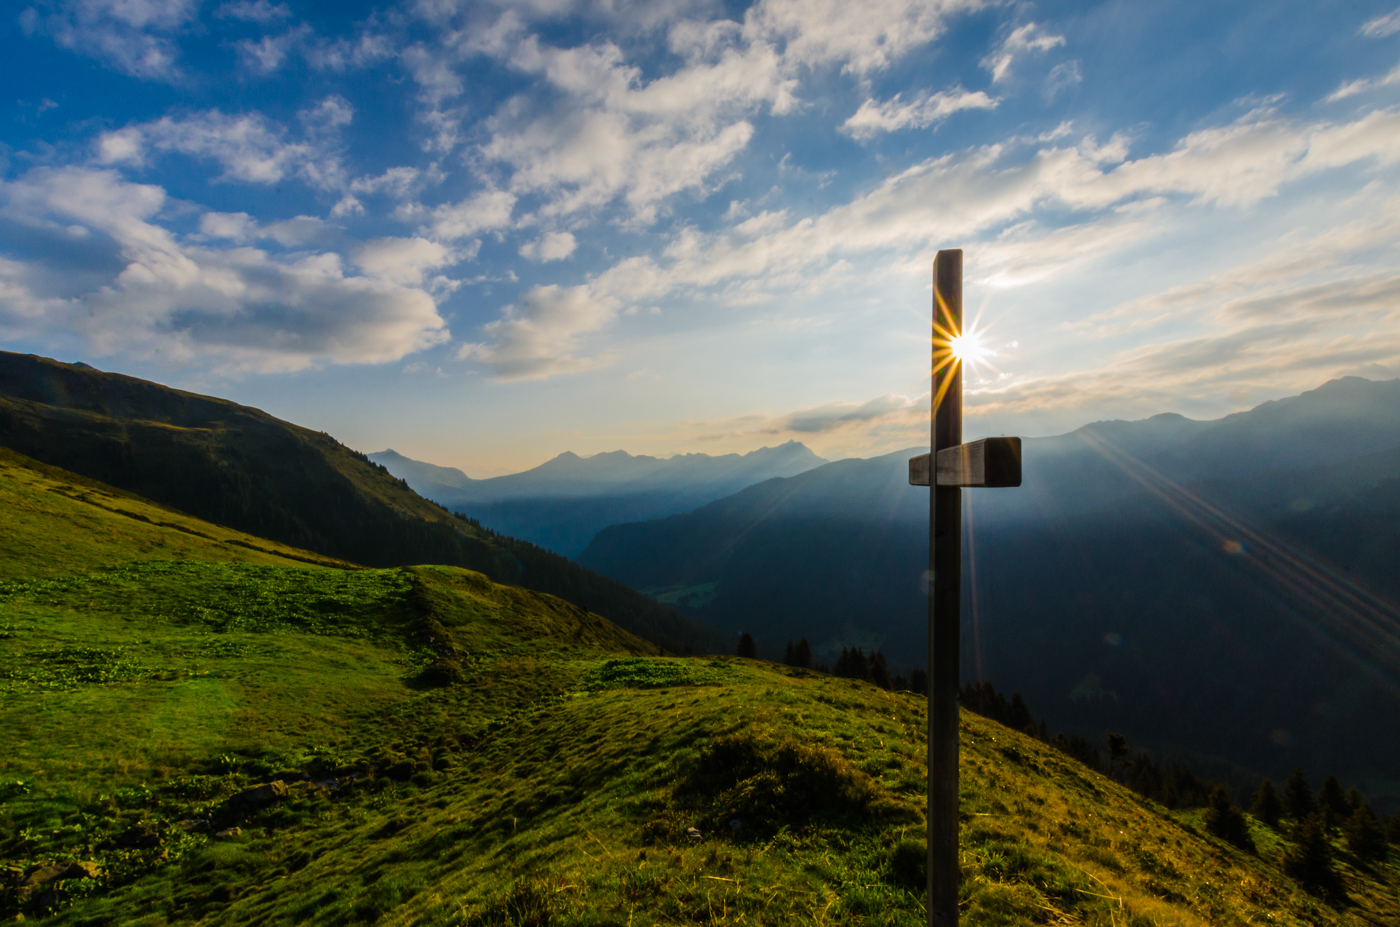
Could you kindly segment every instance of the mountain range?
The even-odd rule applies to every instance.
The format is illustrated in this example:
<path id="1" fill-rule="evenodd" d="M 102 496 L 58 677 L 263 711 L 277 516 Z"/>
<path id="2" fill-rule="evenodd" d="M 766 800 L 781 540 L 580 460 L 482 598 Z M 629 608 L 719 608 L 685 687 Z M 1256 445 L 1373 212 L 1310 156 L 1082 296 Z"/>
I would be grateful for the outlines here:
<path id="1" fill-rule="evenodd" d="M 709 455 L 695 453 L 660 458 L 617 451 L 582 457 L 569 451 L 525 472 L 478 480 L 467 477 L 462 471 L 413 460 L 390 449 L 367 455 L 426 498 L 471 517 L 494 530 L 530 541 L 569 557 L 576 557 L 602 528 L 612 524 L 649 520 L 687 511 L 769 479 L 798 475 L 827 462 L 796 441 L 743 454 Z"/>
<path id="2" fill-rule="evenodd" d="M 1280 776 L 1294 767 L 1333 768 L 1400 799 L 1400 452 L 1400 382 L 1350 378 L 1209 423 L 1166 414 L 1138 422 L 1099 422 L 1062 436 L 1025 440 L 1021 488 L 965 491 L 964 673 L 1022 693 L 1053 726 L 1094 736 L 1111 727 L 1204 769 L 1238 767 Z M 750 632 L 768 656 L 779 657 L 786 641 L 808 637 L 820 659 L 833 660 L 843 647 L 881 648 L 895 667 L 922 664 L 926 635 L 927 492 L 907 485 L 907 458 L 927 449 L 913 448 L 874 459 L 837 461 L 792 478 L 771 480 L 683 515 L 603 529 L 577 560 L 731 633 Z"/>

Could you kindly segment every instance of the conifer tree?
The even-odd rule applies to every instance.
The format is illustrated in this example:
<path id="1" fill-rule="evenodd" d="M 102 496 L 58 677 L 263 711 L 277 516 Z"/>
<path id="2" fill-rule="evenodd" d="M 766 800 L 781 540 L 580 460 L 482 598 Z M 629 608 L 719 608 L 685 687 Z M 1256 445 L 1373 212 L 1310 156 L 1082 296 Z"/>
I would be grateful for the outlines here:
<path id="1" fill-rule="evenodd" d="M 1245 817 L 1233 804 L 1223 786 L 1217 785 L 1210 794 L 1208 807 L 1204 819 L 1207 831 L 1249 852 L 1254 852 L 1254 844 L 1249 834 Z"/>
<path id="2" fill-rule="evenodd" d="M 736 655 L 740 657 L 752 658 L 756 658 L 756 645 L 752 637 L 749 633 L 745 632 L 740 637 L 736 650 Z"/>
<path id="3" fill-rule="evenodd" d="M 1368 804 L 1362 802 L 1347 820 L 1343 830 L 1348 851 L 1364 862 L 1371 862 L 1382 858 L 1386 851 L 1386 837 L 1374 813 Z"/>
<path id="4" fill-rule="evenodd" d="M 1353 786 L 1348 789 L 1345 797 L 1347 806 L 1350 812 L 1353 813 L 1365 803 L 1364 796 L 1357 787 Z"/>
<path id="5" fill-rule="evenodd" d="M 794 649 L 794 660 L 792 665 L 802 668 L 810 669 L 812 666 L 812 653 L 810 645 L 806 638 L 801 638 Z"/>
<path id="6" fill-rule="evenodd" d="M 1335 891 L 1337 881 L 1332 859 L 1330 843 L 1327 838 L 1320 815 L 1315 811 L 1305 815 L 1293 828 L 1292 836 L 1293 844 L 1283 856 L 1282 865 L 1285 873 L 1311 890 L 1329 892 Z"/>
<path id="7" fill-rule="evenodd" d="M 1107 735 L 1107 741 L 1110 770 L 1112 770 L 1115 762 L 1119 760 L 1125 760 L 1131 753 L 1124 734 L 1109 731 Z"/>
<path id="8" fill-rule="evenodd" d="M 1251 812 L 1260 822 L 1277 831 L 1284 807 L 1270 779 L 1265 778 L 1254 794 L 1251 807 Z"/>
<path id="9" fill-rule="evenodd" d="M 873 684 L 888 691 L 891 687 L 891 681 L 886 660 L 882 652 L 876 651 L 871 656 L 868 664 L 866 678 Z"/>
<path id="10" fill-rule="evenodd" d="M 916 668 L 911 670 L 909 686 L 911 691 L 918 694 L 926 694 L 928 690 L 928 679 L 926 671 Z"/>
<path id="11" fill-rule="evenodd" d="M 1017 731 L 1035 736 L 1036 730 L 1034 717 L 1020 692 L 1014 692 L 1008 711 L 1007 726 Z"/>
<path id="12" fill-rule="evenodd" d="M 833 669 L 833 674 L 840 677 L 858 679 L 867 679 L 869 668 L 867 659 L 861 648 L 844 648 Z"/>
<path id="13" fill-rule="evenodd" d="M 790 666 L 794 665 L 794 650 L 793 643 L 790 639 L 786 642 L 784 657 L 784 664 Z"/>
<path id="14" fill-rule="evenodd" d="M 1329 829 L 1340 824 L 1349 818 L 1351 810 L 1346 801 L 1345 795 L 1335 775 L 1328 775 L 1318 793 L 1318 801 L 1324 816 L 1324 823 Z"/>
<path id="15" fill-rule="evenodd" d="M 1302 769 L 1297 767 L 1284 784 L 1282 798 L 1285 813 L 1296 822 L 1300 822 L 1318 809 L 1316 799 Z"/>

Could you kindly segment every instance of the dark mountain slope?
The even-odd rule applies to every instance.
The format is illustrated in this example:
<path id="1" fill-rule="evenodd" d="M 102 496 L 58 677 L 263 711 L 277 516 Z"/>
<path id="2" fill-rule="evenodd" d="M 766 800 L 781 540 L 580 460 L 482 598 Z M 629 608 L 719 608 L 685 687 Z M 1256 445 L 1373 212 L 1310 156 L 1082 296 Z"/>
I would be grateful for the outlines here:
<path id="1" fill-rule="evenodd" d="M 370 566 L 436 563 L 474 568 L 495 580 L 551 593 L 611 619 L 624 628 L 672 649 L 727 650 L 729 641 L 612 581 L 595 575 L 533 545 L 493 534 L 458 518 L 419 496 L 381 467 L 327 435 L 281 421 L 259 410 L 133 378 L 26 355 L 0 353 L 0 444 L 33 458 L 120 488 L 203 519 L 272 540 Z"/>

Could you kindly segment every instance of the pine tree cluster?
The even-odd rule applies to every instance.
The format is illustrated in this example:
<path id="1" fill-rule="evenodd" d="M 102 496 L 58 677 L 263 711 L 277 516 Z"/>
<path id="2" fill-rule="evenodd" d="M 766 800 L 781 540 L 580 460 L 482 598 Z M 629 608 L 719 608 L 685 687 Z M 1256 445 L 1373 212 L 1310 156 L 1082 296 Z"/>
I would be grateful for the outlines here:
<path id="1" fill-rule="evenodd" d="M 1285 872 L 1312 892 L 1337 896 L 1343 888 L 1335 867 L 1334 834 L 1340 836 L 1346 852 L 1363 867 L 1385 860 L 1391 846 L 1400 847 L 1400 811 L 1381 821 L 1356 787 L 1344 791 L 1337 777 L 1329 775 L 1315 793 L 1302 769 L 1296 769 L 1278 790 L 1267 777 L 1254 791 L 1249 811 L 1259 823 L 1285 834 L 1290 844 L 1281 861 Z M 1113 731 L 1106 734 L 1107 765 L 1098 748 L 1082 736 L 1059 733 L 1049 739 L 1018 692 L 1009 700 L 988 682 L 971 683 L 960 690 L 961 704 L 969 710 L 1035 737 L 1169 808 L 1206 808 L 1204 823 L 1209 832 L 1251 853 L 1257 852 L 1245 813 L 1233 803 L 1227 787 L 1200 779 L 1182 764 L 1161 766 L 1143 750 L 1132 756 L 1126 737 Z"/>
<path id="2" fill-rule="evenodd" d="M 812 669 L 812 654 L 810 645 L 806 638 L 801 638 L 795 646 L 789 639 L 786 646 L 784 661 L 785 665 L 806 669 Z"/>
<path id="3" fill-rule="evenodd" d="M 890 674 L 885 656 L 880 651 L 872 651 L 868 658 L 860 648 L 844 648 L 831 670 L 832 675 L 845 678 L 861 679 L 887 690 L 896 688 Z"/>

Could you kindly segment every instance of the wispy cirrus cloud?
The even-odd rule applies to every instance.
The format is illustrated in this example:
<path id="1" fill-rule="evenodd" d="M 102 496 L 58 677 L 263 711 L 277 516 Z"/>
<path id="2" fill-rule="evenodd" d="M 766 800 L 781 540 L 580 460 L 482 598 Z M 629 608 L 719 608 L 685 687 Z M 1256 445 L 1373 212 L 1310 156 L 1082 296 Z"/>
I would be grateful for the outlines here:
<path id="1" fill-rule="evenodd" d="M 1386 37 L 1400 32 L 1400 7 L 1389 13 L 1378 16 L 1364 23 L 1359 31 L 1362 35 L 1375 38 Z"/>
<path id="2" fill-rule="evenodd" d="M 1061 35 L 1055 35 L 1045 32 L 1043 28 L 1035 23 L 1027 23 L 1012 30 L 1001 43 L 998 49 L 984 58 L 981 63 L 984 68 L 990 72 L 994 83 L 1002 82 L 1010 77 L 1012 66 L 1016 59 L 1030 53 L 1047 51 L 1065 44 L 1065 38 Z"/>
<path id="3" fill-rule="evenodd" d="M 1347 82 L 1343 84 L 1326 99 L 1332 102 L 1372 91 L 1384 87 L 1400 84 L 1400 64 L 1386 74 L 1375 78 L 1363 78 Z"/>
<path id="4" fill-rule="evenodd" d="M 983 91 L 967 91 L 960 86 L 951 90 L 932 93 L 923 91 L 915 95 L 907 102 L 901 100 L 902 94 L 897 94 L 890 100 L 879 102 L 869 98 L 841 127 L 842 131 L 859 140 L 867 140 L 883 132 L 891 132 L 906 128 L 925 128 L 960 111 L 975 109 L 992 110 L 1001 100 L 989 96 Z"/>

